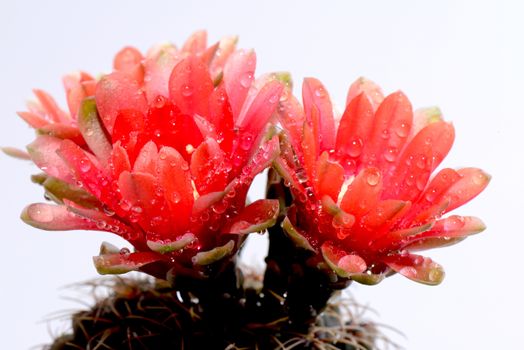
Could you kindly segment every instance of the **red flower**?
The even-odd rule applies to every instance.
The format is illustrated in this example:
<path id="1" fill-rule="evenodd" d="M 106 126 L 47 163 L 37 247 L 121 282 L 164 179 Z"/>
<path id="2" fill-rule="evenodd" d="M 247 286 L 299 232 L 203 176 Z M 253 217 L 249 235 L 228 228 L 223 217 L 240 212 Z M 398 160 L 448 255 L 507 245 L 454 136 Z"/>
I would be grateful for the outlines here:
<path id="1" fill-rule="evenodd" d="M 444 276 L 442 268 L 430 259 L 411 253 L 415 251 L 450 245 L 484 229 L 484 224 L 475 217 L 450 216 L 442 218 L 445 214 L 469 201 L 484 189 L 490 177 L 480 169 L 468 168 L 457 170 L 446 168 L 431 176 L 451 148 L 454 138 L 454 126 L 442 120 L 438 108 L 413 111 L 410 102 L 402 92 L 396 92 L 384 98 L 379 87 L 367 80 L 361 79 L 354 83 L 349 90 L 345 111 L 339 120 L 335 117 L 330 99 L 323 85 L 317 79 L 307 78 L 303 85 L 303 107 L 288 91 L 281 99 L 279 110 L 280 119 L 285 131 L 282 152 L 276 166 L 293 193 L 295 200 L 283 224 L 287 234 L 303 247 L 321 253 L 325 261 L 339 276 L 366 283 L 376 283 L 393 270 L 413 280 L 429 284 L 438 284 Z"/>
<path id="2" fill-rule="evenodd" d="M 35 181 L 43 185 L 48 196 L 59 205 L 38 203 L 28 206 L 21 215 L 25 222 L 40 228 L 50 230 L 89 229 L 114 232 L 129 241 L 135 248 L 134 253 L 104 244 L 100 255 L 94 259 L 100 273 L 119 273 L 140 269 L 161 277 L 171 268 L 208 265 L 236 251 L 244 234 L 261 230 L 275 221 L 279 204 L 273 200 L 260 200 L 246 206 L 246 193 L 255 175 L 268 166 L 279 153 L 278 138 L 266 138 L 265 130 L 282 91 L 282 85 L 274 75 L 267 75 L 253 81 L 256 59 L 254 51 L 235 50 L 236 38 L 226 38 L 207 48 L 205 32 L 199 32 L 192 36 L 180 51 L 171 45 L 154 47 L 144 57 L 136 48 L 126 47 L 117 54 L 114 61 L 114 71 L 96 81 L 85 73 L 67 76 L 64 80 L 70 114 L 61 110 L 49 95 L 35 90 L 39 103 L 29 105 L 29 112 L 20 113 L 21 117 L 37 130 L 39 136 L 28 148 L 31 158 L 45 173 L 34 177 Z"/>

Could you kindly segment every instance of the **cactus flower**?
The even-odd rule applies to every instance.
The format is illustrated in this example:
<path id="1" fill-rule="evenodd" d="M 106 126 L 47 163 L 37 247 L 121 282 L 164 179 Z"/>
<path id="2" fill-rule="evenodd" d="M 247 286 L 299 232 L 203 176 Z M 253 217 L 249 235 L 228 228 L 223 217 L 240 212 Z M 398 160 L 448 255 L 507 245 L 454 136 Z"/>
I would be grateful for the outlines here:
<path id="1" fill-rule="evenodd" d="M 189 268 L 203 272 L 203 267 L 234 253 L 242 242 L 245 234 L 263 229 L 274 222 L 278 213 L 278 202 L 274 200 L 260 200 L 246 206 L 246 194 L 254 176 L 268 166 L 279 154 L 278 137 L 267 137 L 266 128 L 282 92 L 282 84 L 270 74 L 254 80 L 256 57 L 254 51 L 236 50 L 236 38 L 225 38 L 208 48 L 204 31 L 191 36 L 181 49 L 169 44 L 154 47 L 144 55 L 136 48 L 126 47 L 115 56 L 113 72 L 96 80 L 86 73 L 73 74 L 63 78 L 69 111 L 63 111 L 47 93 L 35 89 L 38 102 L 29 104 L 29 110 L 18 114 L 37 131 L 37 139 L 27 147 L 31 160 L 44 172 L 32 178 L 45 187 L 47 197 L 56 204 L 40 203 L 29 205 L 21 215 L 26 223 L 45 230 L 66 230 L 77 229 L 110 231 L 132 243 L 134 250 L 121 249 L 104 242 L 99 256 L 93 259 L 100 273 L 121 273 L 137 269 L 164 278 L 166 273 Z"/>
<path id="2" fill-rule="evenodd" d="M 445 168 L 433 174 L 449 151 L 454 140 L 454 127 L 443 120 L 437 107 L 412 111 L 411 103 L 402 92 L 396 92 L 384 97 L 380 88 L 370 81 L 362 78 L 356 81 L 349 90 L 345 109 L 341 117 L 335 116 L 329 94 L 317 79 L 309 78 L 304 81 L 302 93 L 303 105 L 287 91 L 283 94 L 278 111 L 283 129 L 282 155 L 274 164 L 284 178 L 295 199 L 283 223 L 284 231 L 299 245 L 314 252 L 321 266 L 327 266 L 340 277 L 370 284 L 378 283 L 390 273 L 397 272 L 413 280 L 431 285 L 440 283 L 444 275 L 442 267 L 429 258 L 413 254 L 417 251 L 445 246 L 458 242 L 470 235 L 482 231 L 485 227 L 480 219 L 468 216 L 445 215 L 478 195 L 486 186 L 490 178 L 484 171 L 474 168 L 453 169 Z"/>

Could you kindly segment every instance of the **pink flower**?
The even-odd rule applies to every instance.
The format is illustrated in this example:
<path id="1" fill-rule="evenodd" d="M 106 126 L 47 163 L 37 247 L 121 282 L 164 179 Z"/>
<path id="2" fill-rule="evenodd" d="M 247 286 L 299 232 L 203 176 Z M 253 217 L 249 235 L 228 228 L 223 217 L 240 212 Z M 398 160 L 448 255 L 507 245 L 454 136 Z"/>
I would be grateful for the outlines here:
<path id="1" fill-rule="evenodd" d="M 20 113 L 21 117 L 37 130 L 38 137 L 28 148 L 32 160 L 45 173 L 34 177 L 35 181 L 43 185 L 49 198 L 55 201 L 56 205 L 40 203 L 28 206 L 21 215 L 24 221 L 36 227 L 48 230 L 80 229 L 110 231 L 124 238 L 132 244 L 136 251 L 119 250 L 108 244 L 102 245 L 101 254 L 93 259 L 100 273 L 120 273 L 139 269 L 163 278 L 169 270 L 205 266 L 234 253 L 242 242 L 245 234 L 263 229 L 274 222 L 278 213 L 278 202 L 274 200 L 260 200 L 246 206 L 246 193 L 255 175 L 271 164 L 279 152 L 278 138 L 266 136 L 266 129 L 281 94 L 282 85 L 274 75 L 266 75 L 254 81 L 256 59 L 255 52 L 235 49 L 236 38 L 225 38 L 213 46 L 206 46 L 206 32 L 197 32 L 179 49 L 172 45 L 154 46 L 145 56 L 135 48 L 126 47 L 117 54 L 114 61 L 114 71 L 96 80 L 84 72 L 64 77 L 69 113 L 62 111 L 50 96 L 39 90 L 35 91 L 39 103 L 29 105 L 29 111 Z"/>
<path id="2" fill-rule="evenodd" d="M 283 95 L 279 109 L 280 120 L 284 130 L 282 155 L 276 162 L 276 167 L 287 183 L 295 199 L 283 224 L 285 232 L 301 246 L 311 250 L 341 277 L 372 284 L 394 271 L 416 281 L 429 284 L 438 284 L 444 276 L 442 268 L 430 259 L 412 253 L 416 251 L 450 245 L 458 242 L 470 235 L 484 230 L 485 226 L 478 218 L 466 216 L 442 216 L 472 199 L 486 187 L 490 177 L 480 169 L 466 168 L 455 170 L 446 167 L 430 177 L 449 151 L 454 140 L 454 127 L 441 119 L 440 110 L 434 108 L 412 111 L 411 103 L 402 92 L 396 92 L 384 98 L 380 88 L 368 80 L 359 79 L 350 88 L 344 113 L 339 119 L 334 113 L 330 98 L 323 85 L 317 79 L 307 78 L 303 85 L 303 107 L 288 91 Z"/>

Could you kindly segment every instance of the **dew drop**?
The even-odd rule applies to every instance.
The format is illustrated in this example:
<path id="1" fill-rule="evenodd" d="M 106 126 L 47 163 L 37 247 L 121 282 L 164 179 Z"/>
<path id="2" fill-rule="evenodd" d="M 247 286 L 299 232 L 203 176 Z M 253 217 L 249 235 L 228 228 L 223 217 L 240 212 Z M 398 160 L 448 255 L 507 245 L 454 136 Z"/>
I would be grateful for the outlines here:
<path id="1" fill-rule="evenodd" d="M 143 212 L 143 209 L 139 206 L 132 206 L 131 209 L 132 212 L 139 214 Z"/>
<path id="2" fill-rule="evenodd" d="M 357 138 L 353 140 L 352 140 L 348 146 L 347 151 L 348 155 L 352 157 L 356 157 L 360 156 L 361 152 L 362 152 L 363 142 L 361 138 Z"/>
<path id="3" fill-rule="evenodd" d="M 126 200 L 122 200 L 120 204 L 120 206 L 124 211 L 128 211 L 130 210 L 132 206 L 130 202 Z"/>
<path id="4" fill-rule="evenodd" d="M 388 139 L 390 136 L 389 130 L 388 129 L 384 129 L 381 134 L 381 137 L 384 139 Z"/>
<path id="5" fill-rule="evenodd" d="M 416 165 L 418 168 L 423 169 L 426 167 L 426 157 L 424 156 L 422 156 L 417 160 Z"/>
<path id="6" fill-rule="evenodd" d="M 125 247 L 124 247 L 122 248 L 121 248 L 119 252 L 120 254 L 121 255 L 126 257 L 130 255 L 130 253 L 131 253 L 129 248 Z"/>
<path id="7" fill-rule="evenodd" d="M 171 198 L 172 202 L 175 203 L 175 204 L 180 202 L 181 201 L 181 197 L 180 193 L 179 193 L 175 191 L 175 192 L 172 193 Z"/>
<path id="8" fill-rule="evenodd" d="M 314 91 L 316 92 L 314 92 L 317 97 L 324 97 L 326 94 L 325 89 L 321 87 L 319 87 Z"/>
<path id="9" fill-rule="evenodd" d="M 32 213 L 34 220 L 40 222 L 45 223 L 50 222 L 54 219 L 54 215 L 53 214 L 52 209 L 46 206 L 39 206 L 35 213 Z"/>
<path id="10" fill-rule="evenodd" d="M 375 186 L 379 183 L 380 179 L 380 172 L 377 170 L 370 170 L 367 175 L 366 180 L 369 186 Z"/>
<path id="11" fill-rule="evenodd" d="M 115 215 L 115 212 L 110 208 L 104 205 L 103 208 L 104 213 L 108 216 L 112 216 Z"/>
<path id="12" fill-rule="evenodd" d="M 253 79 L 253 77 L 252 73 L 248 72 L 247 72 L 241 77 L 240 82 L 241 86 L 245 88 L 247 88 L 250 86 Z"/>
<path id="13" fill-rule="evenodd" d="M 89 127 L 86 131 L 86 136 L 92 136 L 94 134 L 94 130 L 90 128 Z"/>
<path id="14" fill-rule="evenodd" d="M 279 96 L 278 95 L 274 95 L 270 97 L 268 101 L 269 101 L 269 103 L 273 104 L 277 102 L 279 100 Z"/>
<path id="15" fill-rule="evenodd" d="M 253 141 L 253 137 L 251 133 L 247 133 L 241 136 L 240 145 L 241 149 L 248 151 L 252 145 Z"/>
<path id="16" fill-rule="evenodd" d="M 389 162 L 394 162 L 397 156 L 398 151 L 396 148 L 392 147 L 390 148 L 388 148 L 384 155 L 385 160 Z"/>
<path id="17" fill-rule="evenodd" d="M 433 189 L 429 191 L 425 194 L 425 199 L 429 202 L 431 203 L 432 202 L 435 200 L 437 194 L 435 189 Z"/>
<path id="18" fill-rule="evenodd" d="M 163 96 L 160 95 L 156 97 L 153 103 L 153 105 L 154 107 L 159 109 L 164 107 L 166 102 L 166 98 Z"/>
<path id="19" fill-rule="evenodd" d="M 91 169 L 91 165 L 89 161 L 83 160 L 81 160 L 80 163 L 80 170 L 82 173 L 86 173 Z"/>
<path id="20" fill-rule="evenodd" d="M 408 125 L 405 123 L 403 122 L 398 125 L 398 126 L 395 130 L 396 135 L 401 138 L 403 138 L 407 137 L 408 133 Z"/>
<path id="21" fill-rule="evenodd" d="M 181 92 L 184 97 L 189 97 L 193 94 L 193 90 L 190 85 L 186 85 L 182 88 L 182 92 Z"/>

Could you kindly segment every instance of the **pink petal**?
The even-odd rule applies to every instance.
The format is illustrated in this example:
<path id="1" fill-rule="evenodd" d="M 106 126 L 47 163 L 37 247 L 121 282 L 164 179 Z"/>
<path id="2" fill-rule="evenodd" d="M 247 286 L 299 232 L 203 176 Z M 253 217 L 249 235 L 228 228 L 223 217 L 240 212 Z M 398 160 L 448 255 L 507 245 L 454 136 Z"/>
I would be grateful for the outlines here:
<path id="1" fill-rule="evenodd" d="M 59 108 L 54 99 L 48 94 L 42 90 L 35 89 L 33 90 L 43 109 L 48 117 L 52 120 L 56 122 L 60 122 L 69 123 L 71 120 L 70 116 L 66 114 L 63 110 Z"/>
<path id="2" fill-rule="evenodd" d="M 190 116 L 197 114 L 201 116 L 209 116 L 209 99 L 213 89 L 213 83 L 209 74 L 207 67 L 201 59 L 193 55 L 184 59 L 176 65 L 171 74 L 169 82 L 169 89 L 170 97 L 176 106 L 180 108 L 181 112 Z"/>
<path id="3" fill-rule="evenodd" d="M 252 51 L 238 50 L 231 55 L 224 67 L 224 73 L 223 80 L 229 99 L 234 116 L 237 117 L 240 113 L 249 88 L 253 82 L 256 63 L 256 54 Z"/>
<path id="4" fill-rule="evenodd" d="M 207 32 L 203 30 L 197 31 L 190 36 L 186 41 L 183 46 L 181 51 L 189 53 L 195 55 L 204 52 L 207 46 Z"/>
<path id="5" fill-rule="evenodd" d="M 143 64 L 145 71 L 144 82 L 147 98 L 149 101 L 153 101 L 157 96 L 169 96 L 169 91 L 168 84 L 172 71 L 176 64 L 180 61 L 181 57 L 176 48 L 172 45 L 164 45 L 149 53 Z"/>
<path id="6" fill-rule="evenodd" d="M 79 130 L 77 126 L 72 126 L 67 124 L 57 123 L 51 123 L 53 124 L 48 124 L 44 126 L 37 129 L 37 134 L 42 135 L 46 135 L 51 136 L 62 139 L 69 139 L 79 145 L 82 146 L 86 145 L 86 141 Z"/>
<path id="7" fill-rule="evenodd" d="M 268 199 L 264 200 L 258 200 L 244 208 L 236 217 L 234 217 L 232 222 L 222 230 L 222 233 L 245 234 L 262 231 L 269 227 L 273 226 L 279 213 L 279 204 L 278 200 L 273 200 Z"/>
<path id="8" fill-rule="evenodd" d="M 144 93 L 136 81 L 124 73 L 120 72 L 114 72 L 101 78 L 96 89 L 96 104 L 102 120 L 109 133 L 112 134 L 115 121 L 119 113 L 123 110 L 135 110 L 139 112 L 145 112 L 148 106 Z"/>
<path id="9" fill-rule="evenodd" d="M 64 76 L 63 80 L 63 84 L 66 92 L 67 101 L 70 113 L 73 119 L 76 119 L 79 108 L 83 99 L 94 94 L 88 86 L 90 85 L 97 84 L 93 77 L 88 74 L 84 72 L 78 72 Z"/>
<path id="10" fill-rule="evenodd" d="M 384 100 L 384 96 L 380 87 L 370 80 L 365 78 L 361 77 L 354 82 L 351 86 L 348 92 L 346 102 L 346 106 L 350 104 L 352 100 L 358 96 L 363 93 L 367 96 L 370 101 L 374 111 L 376 111 L 378 107 L 382 102 Z"/>
<path id="11" fill-rule="evenodd" d="M 405 95 L 401 92 L 396 92 L 386 97 L 377 110 L 375 116 L 369 137 L 365 145 L 362 156 L 362 162 L 363 166 L 375 166 L 382 170 L 383 174 L 388 174 L 395 165 L 395 163 L 407 140 L 411 128 L 413 116 L 411 104 Z"/>
<path id="12" fill-rule="evenodd" d="M 133 168 L 133 172 L 141 172 L 150 174 L 154 176 L 156 173 L 158 162 L 158 149 L 156 145 L 153 141 L 150 141 L 144 145 L 140 151 L 135 161 Z"/>
<path id="13" fill-rule="evenodd" d="M 36 203 L 28 206 L 24 209 L 21 215 L 21 219 L 26 223 L 32 226 L 40 229 L 54 231 L 77 230 L 95 230 L 104 231 L 94 222 L 76 215 L 68 211 L 67 207 L 62 205 L 53 205 L 42 203 Z"/>
<path id="14" fill-rule="evenodd" d="M 342 164 L 350 175 L 355 172 L 357 168 L 357 161 L 360 157 L 365 143 L 369 138 L 373 125 L 374 115 L 373 108 L 367 96 L 363 92 L 361 94 L 352 99 L 350 103 L 348 104 L 342 117 L 338 129 L 336 143 L 337 154 L 342 160 Z"/>
<path id="15" fill-rule="evenodd" d="M 134 70 L 138 64 L 142 63 L 143 57 L 139 50 L 133 47 L 128 46 L 120 50 L 115 56 L 113 63 L 113 69 L 124 72 L 130 72 Z"/>
<path id="16" fill-rule="evenodd" d="M 54 177 L 69 183 L 74 183 L 74 181 L 71 170 L 69 167 L 57 153 L 57 151 L 65 141 L 49 136 L 40 136 L 35 139 L 35 141 L 27 146 L 27 149 L 34 163 L 47 174 Z"/>
<path id="17" fill-rule="evenodd" d="M 339 192 L 343 182 L 344 182 L 344 169 L 337 163 L 329 161 L 329 156 L 327 152 L 323 152 L 318 161 L 316 173 L 316 181 L 314 181 L 315 191 L 321 199 L 325 194 L 331 197 L 333 201 L 337 201 Z"/>
<path id="18" fill-rule="evenodd" d="M 393 173 L 386 181 L 384 198 L 392 198 L 415 201 L 426 187 L 430 174 L 440 163 L 448 153 L 454 141 L 454 129 L 452 125 L 444 122 L 437 122 L 429 125 L 420 131 L 406 147 L 397 161 L 398 166 Z"/>
<path id="19" fill-rule="evenodd" d="M 231 55 L 235 50 L 236 44 L 239 39 L 235 36 L 231 36 L 229 37 L 225 37 L 220 40 L 217 51 L 212 60 L 209 68 L 211 76 L 214 80 L 220 73 L 224 72 L 223 71 L 226 63 Z"/>
<path id="20" fill-rule="evenodd" d="M 437 285 L 441 283 L 445 275 L 444 271 L 440 265 L 434 262 L 429 258 L 419 256 L 411 254 L 403 254 L 403 255 L 390 256 L 386 262 L 393 270 L 416 282 L 431 285 Z"/>
<path id="21" fill-rule="evenodd" d="M 40 128 L 45 126 L 49 124 L 50 122 L 41 116 L 35 113 L 31 112 L 17 112 L 18 115 L 27 123 L 32 127 L 35 128 Z"/>
<path id="22" fill-rule="evenodd" d="M 464 168 L 457 171 L 461 178 L 452 185 L 447 191 L 445 195 L 450 201 L 449 205 L 444 212 L 448 212 L 465 204 L 482 192 L 488 184 L 491 178 L 491 176 L 480 169 L 474 168 Z"/>
<path id="23" fill-rule="evenodd" d="M 379 200 L 382 189 L 382 177 L 380 171 L 375 168 L 369 168 L 362 170 L 348 187 L 341 201 L 340 206 L 344 211 L 359 218 L 368 212 L 376 206 Z"/>
<path id="24" fill-rule="evenodd" d="M 193 190 L 191 183 L 191 178 L 188 164 L 180 154 L 174 149 L 170 147 L 162 147 L 159 152 L 158 171 L 158 177 L 160 185 L 164 191 L 164 196 L 169 208 L 173 219 L 172 222 L 173 232 L 178 234 L 186 232 L 189 227 L 189 219 L 194 201 Z"/>
<path id="25" fill-rule="evenodd" d="M 192 154 L 190 167 L 197 191 L 202 195 L 211 192 L 220 191 L 224 189 L 227 183 L 228 178 L 231 171 L 231 164 L 226 160 L 224 152 L 220 148 L 219 144 L 214 139 L 208 139 L 202 143 Z"/>
<path id="26" fill-rule="evenodd" d="M 321 82 L 314 78 L 306 78 L 303 83 L 302 90 L 302 95 L 306 120 L 311 121 L 312 110 L 316 109 L 319 115 L 319 119 L 320 151 L 329 150 L 333 149 L 335 145 L 335 138 L 336 134 L 335 127 L 335 123 L 333 115 L 333 109 L 329 95 Z"/>

